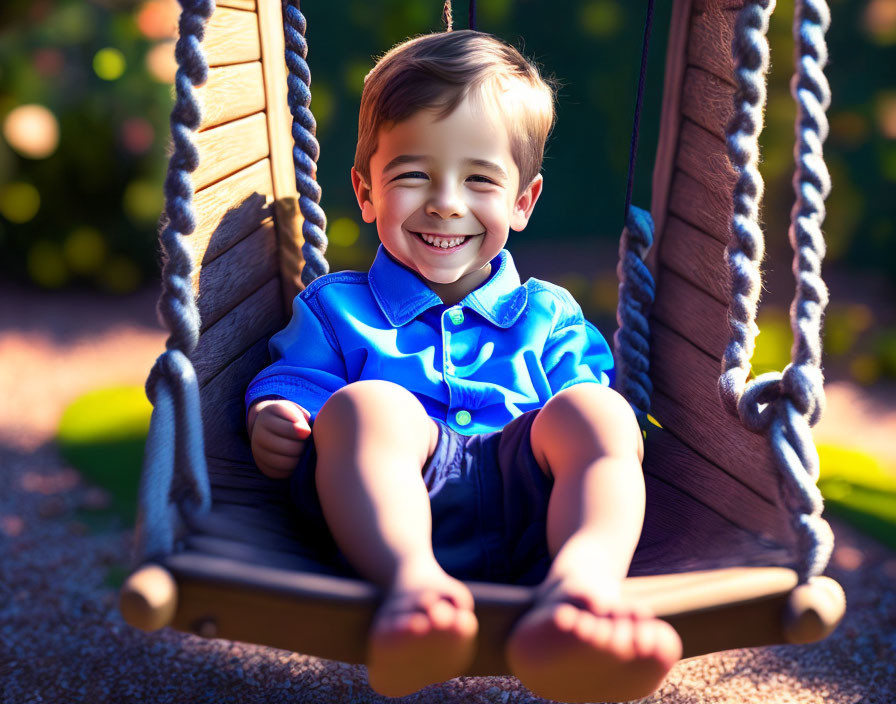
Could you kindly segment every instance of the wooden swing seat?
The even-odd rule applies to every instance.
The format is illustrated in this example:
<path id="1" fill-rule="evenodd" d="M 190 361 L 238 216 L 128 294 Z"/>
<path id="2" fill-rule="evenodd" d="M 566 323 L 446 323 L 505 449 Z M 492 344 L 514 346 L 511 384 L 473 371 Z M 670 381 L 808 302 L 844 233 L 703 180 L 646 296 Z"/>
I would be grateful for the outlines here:
<path id="1" fill-rule="evenodd" d="M 166 625 L 205 636 L 252 642 L 353 663 L 364 663 L 366 636 L 380 596 L 373 585 L 334 574 L 318 564 L 296 538 L 296 523 L 281 483 L 263 477 L 253 464 L 246 435 L 242 394 L 252 376 L 268 363 L 267 340 L 286 324 L 302 266 L 286 90 L 280 0 L 218 0 L 203 43 L 210 68 L 208 83 L 199 91 L 204 117 L 196 139 L 202 161 L 194 176 L 197 228 L 188 238 L 195 264 L 194 283 L 202 321 L 200 341 L 192 359 L 199 382 L 213 504 L 211 513 L 192 519 L 174 554 L 137 570 L 122 589 L 121 610 L 129 624 L 151 631 Z M 727 281 L 722 254 L 728 239 L 734 176 L 725 153 L 724 131 L 734 92 L 729 48 L 739 1 L 676 0 L 672 12 L 660 140 L 654 173 L 652 210 L 657 236 L 648 263 L 658 286 L 651 318 L 652 413 L 663 426 L 646 433 L 645 469 L 648 515 L 625 589 L 671 623 L 683 637 L 684 657 L 733 648 L 815 641 L 832 632 L 846 607 L 840 586 L 821 576 L 800 587 L 792 565 L 796 545 L 787 510 L 780 502 L 775 464 L 765 438 L 747 431 L 719 405 L 716 383 L 727 338 Z M 503 639 L 531 601 L 532 587 L 471 582 L 480 628 L 478 655 L 468 675 L 504 675 Z"/>

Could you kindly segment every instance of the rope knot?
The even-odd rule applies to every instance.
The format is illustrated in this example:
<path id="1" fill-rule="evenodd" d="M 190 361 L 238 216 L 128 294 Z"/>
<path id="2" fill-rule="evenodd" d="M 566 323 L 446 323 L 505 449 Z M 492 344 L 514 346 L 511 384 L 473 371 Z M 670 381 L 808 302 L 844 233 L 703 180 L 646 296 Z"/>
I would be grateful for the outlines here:
<path id="1" fill-rule="evenodd" d="M 745 426 L 751 431 L 757 433 L 765 433 L 769 425 L 776 415 L 776 408 L 781 397 L 781 374 L 776 372 L 770 372 L 759 376 L 745 386 L 737 401 L 737 414 Z"/>
<path id="2" fill-rule="evenodd" d="M 163 379 L 169 383 L 169 387 L 180 389 L 196 383 L 195 371 L 188 357 L 177 348 L 167 350 L 157 358 L 150 372 L 145 386 L 147 395 L 150 401 L 154 403 L 157 396 L 157 389 L 159 382 Z"/>
<path id="3" fill-rule="evenodd" d="M 784 370 L 781 383 L 782 392 L 789 399 L 800 414 L 806 417 L 810 426 L 814 426 L 819 420 L 824 407 L 823 375 L 821 370 L 818 366 L 803 364 L 789 364 Z"/>

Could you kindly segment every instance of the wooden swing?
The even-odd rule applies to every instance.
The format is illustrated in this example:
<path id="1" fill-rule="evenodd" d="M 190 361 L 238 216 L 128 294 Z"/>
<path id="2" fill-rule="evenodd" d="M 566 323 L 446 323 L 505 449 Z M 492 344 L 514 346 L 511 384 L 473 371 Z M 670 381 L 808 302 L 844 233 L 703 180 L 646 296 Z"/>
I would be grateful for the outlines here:
<path id="1" fill-rule="evenodd" d="M 294 74 L 302 72 L 304 21 L 294 0 L 286 5 L 287 43 L 279 0 L 181 0 L 184 8 L 178 52 L 178 101 L 171 121 L 175 150 L 169 173 L 165 228 L 166 278 L 160 309 L 173 333 L 146 386 L 155 406 L 142 482 L 138 540 L 141 564 L 122 589 L 120 607 L 127 622 L 148 631 L 167 626 L 206 636 L 258 643 L 351 663 L 364 663 L 366 638 L 380 595 L 373 585 L 329 573 L 295 540 L 299 526 L 281 483 L 263 477 L 252 462 L 244 422 L 243 393 L 250 379 L 268 363 L 267 340 L 287 323 L 291 300 L 301 287 L 302 239 L 318 235 L 298 210 L 284 50 Z M 820 496 L 809 518 L 792 519 L 792 490 L 782 486 L 776 444 L 721 407 L 717 382 L 729 342 L 728 303 L 731 296 L 725 250 L 731 238 L 732 202 L 739 181 L 726 152 L 726 130 L 735 100 L 735 64 L 730 55 L 739 14 L 770 12 L 769 3 L 737 0 L 676 0 L 672 10 L 659 145 L 654 169 L 652 210 L 657 239 L 646 260 L 656 282 L 655 302 L 649 314 L 652 414 L 663 427 L 649 430 L 644 464 L 648 504 L 643 534 L 624 588 L 679 630 L 687 657 L 730 648 L 817 641 L 833 631 L 846 608 L 841 587 L 821 573 L 830 551 L 805 559 L 800 528 L 807 520 L 820 524 Z M 472 583 L 480 629 L 478 654 L 469 675 L 508 674 L 502 651 L 505 636 L 531 601 L 532 588 L 512 585 Z M 201 425 L 189 414 L 201 405 Z M 311 181 L 315 151 L 306 172 Z"/>

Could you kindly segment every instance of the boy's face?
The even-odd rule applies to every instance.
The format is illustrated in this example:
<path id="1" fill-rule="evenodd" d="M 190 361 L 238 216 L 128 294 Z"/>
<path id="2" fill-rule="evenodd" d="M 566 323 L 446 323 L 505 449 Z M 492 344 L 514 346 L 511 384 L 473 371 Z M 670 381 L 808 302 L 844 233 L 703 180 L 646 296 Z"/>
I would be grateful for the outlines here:
<path id="1" fill-rule="evenodd" d="M 519 172 L 512 156 L 508 132 L 500 118 L 467 97 L 448 117 L 439 120 L 433 111 L 425 110 L 379 133 L 377 149 L 370 160 L 370 185 L 352 168 L 353 183 L 365 223 L 376 222 L 380 240 L 392 257 L 419 274 L 446 303 L 455 303 L 489 277 L 489 262 L 505 246 L 510 228 L 519 231 L 525 227 L 541 190 L 542 178 L 538 175 L 519 196 Z"/>

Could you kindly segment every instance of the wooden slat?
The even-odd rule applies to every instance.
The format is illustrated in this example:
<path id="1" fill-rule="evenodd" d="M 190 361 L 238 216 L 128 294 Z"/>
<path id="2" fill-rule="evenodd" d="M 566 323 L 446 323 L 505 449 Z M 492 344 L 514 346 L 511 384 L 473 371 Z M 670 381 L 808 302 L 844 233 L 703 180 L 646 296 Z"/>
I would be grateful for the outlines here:
<path id="1" fill-rule="evenodd" d="M 682 443 L 670 433 L 659 429 L 648 431 L 645 454 L 644 471 L 675 487 L 696 501 L 755 535 L 789 541 L 791 535 L 786 510 L 718 467 Z M 658 497 L 648 497 L 648 501 L 655 501 Z"/>
<path id="2" fill-rule="evenodd" d="M 669 213 L 704 232 L 723 244 L 727 245 L 730 239 L 730 223 L 733 212 L 733 204 L 730 196 L 718 190 L 710 190 L 678 168 L 673 175 L 669 207 Z"/>
<path id="3" fill-rule="evenodd" d="M 728 157 L 725 142 L 695 123 L 687 119 L 682 121 L 679 142 L 679 150 L 676 160 L 676 166 L 710 190 L 714 191 L 722 198 L 730 199 L 737 180 L 737 176 Z"/>
<path id="4" fill-rule="evenodd" d="M 253 12 L 244 11 L 227 7 L 218 7 L 213 13 L 207 25 L 204 40 L 202 45 L 209 67 L 242 63 L 259 60 L 261 56 L 257 15 Z"/>
<path id="5" fill-rule="evenodd" d="M 731 49 L 737 15 L 736 10 L 726 10 L 708 9 L 704 11 L 694 11 L 691 23 L 691 37 L 689 41 L 687 55 L 689 64 L 701 68 L 733 85 L 734 64 Z"/>
<path id="6" fill-rule="evenodd" d="M 201 107 L 201 116 L 200 131 L 221 124 L 262 111 L 265 107 L 265 96 L 261 62 L 246 63 L 209 69 L 208 82 L 198 89 L 197 94 Z"/>
<path id="7" fill-rule="evenodd" d="M 681 90 L 685 67 L 686 46 L 688 41 L 691 10 L 691 0 L 677 0 L 673 5 L 670 22 L 669 38 L 666 56 L 663 100 L 660 121 L 659 136 L 653 171 L 651 211 L 655 226 L 655 246 L 648 252 L 646 263 L 651 272 L 655 271 L 656 255 L 665 225 L 679 131 Z"/>
<path id="8" fill-rule="evenodd" d="M 196 140 L 200 158 L 199 166 L 193 175 L 194 188 L 198 190 L 268 156 L 268 145 L 266 121 L 264 113 L 257 114 L 222 125 L 198 134 Z"/>
<path id="9" fill-rule="evenodd" d="M 688 67 L 683 85 L 681 111 L 684 116 L 721 139 L 725 138 L 727 124 L 733 111 L 734 87 L 711 73 L 696 67 Z"/>
<path id="10" fill-rule="evenodd" d="M 227 460 L 227 464 L 249 464 L 253 462 L 245 425 L 244 395 L 250 381 L 269 362 L 268 337 L 264 336 L 207 383 L 200 391 L 206 453 L 211 458 Z"/>
<path id="11" fill-rule="evenodd" d="M 669 216 L 663 238 L 663 246 L 659 254 L 661 266 L 675 272 L 726 305 L 730 299 L 730 285 L 728 269 L 724 259 L 725 245 L 674 216 Z"/>
<path id="12" fill-rule="evenodd" d="M 197 220 L 197 227 L 187 240 L 196 266 L 207 264 L 247 235 L 257 229 L 261 223 L 272 216 L 270 205 L 272 190 L 268 160 L 264 159 L 197 193 L 193 202 Z"/>
<path id="13" fill-rule="evenodd" d="M 216 7 L 225 7 L 242 10 L 253 11 L 257 10 L 255 0 L 216 0 Z"/>
<path id="14" fill-rule="evenodd" d="M 259 9 L 259 24 L 261 39 L 264 86 L 268 108 L 266 112 L 270 145 L 272 176 L 275 198 L 280 199 L 296 195 L 296 179 L 292 156 L 293 140 L 291 131 L 292 117 L 289 111 L 287 97 L 287 73 L 284 59 L 285 49 L 282 9 L 280 0 L 260 0 Z"/>
<path id="15" fill-rule="evenodd" d="M 678 439 L 770 500 L 776 501 L 778 476 L 767 439 L 744 429 L 739 420 L 729 415 L 718 398 L 717 381 L 721 370 L 719 362 L 701 351 L 657 320 L 651 318 L 651 372 L 654 388 L 651 412 L 663 427 L 674 434 Z"/>
<path id="16" fill-rule="evenodd" d="M 280 251 L 281 280 L 284 303 L 288 305 L 301 288 L 301 272 L 304 262 L 302 255 L 301 217 L 297 204 L 296 180 L 292 152 L 294 141 L 292 135 L 292 117 L 289 111 L 287 97 L 287 76 L 285 63 L 283 58 L 285 49 L 281 0 L 259 0 L 259 18 L 264 76 L 264 86 L 268 108 L 266 112 L 271 159 L 272 179 L 275 197 L 275 215 Z"/>
<path id="17" fill-rule="evenodd" d="M 283 324 L 283 307 L 279 289 L 279 279 L 272 279 L 208 329 L 201 335 L 193 357 L 193 362 L 200 385 L 204 384 L 240 355 L 252 344 L 266 335 L 274 334 Z"/>
<path id="18" fill-rule="evenodd" d="M 651 312 L 651 316 L 687 339 L 698 348 L 719 362 L 722 358 L 729 339 L 728 322 L 728 306 L 701 290 L 673 271 L 667 270 L 660 272 L 661 290 L 654 302 Z"/>
<path id="19" fill-rule="evenodd" d="M 161 563 L 177 581 L 178 603 L 172 626 L 186 632 L 198 632 L 203 625 L 212 630 L 213 637 L 261 644 L 348 663 L 364 663 L 366 635 L 382 600 L 382 592 L 369 582 L 250 564 L 240 560 L 187 551 L 165 557 Z M 685 658 L 719 650 L 787 643 L 782 612 L 798 579 L 792 569 L 778 567 L 740 568 L 629 578 L 621 585 L 624 598 L 642 603 L 658 617 L 671 623 L 681 636 Z M 469 582 L 480 626 L 476 656 L 465 676 L 494 676 L 510 673 L 503 651 L 507 633 L 533 603 L 534 588 L 515 585 Z M 807 599 L 811 604 L 835 600 L 836 582 L 822 587 L 818 599 Z M 826 632 L 832 630 L 845 605 L 841 589 L 838 607 Z"/>
<path id="20" fill-rule="evenodd" d="M 198 277 L 198 303 L 201 321 L 201 333 L 205 331 L 265 282 L 274 277 L 278 270 L 276 234 L 273 223 L 270 219 L 260 228 L 209 264 L 201 268 Z"/>
<path id="21" fill-rule="evenodd" d="M 744 0 L 693 0 L 694 9 L 703 12 L 707 11 L 738 10 L 744 5 Z"/>

